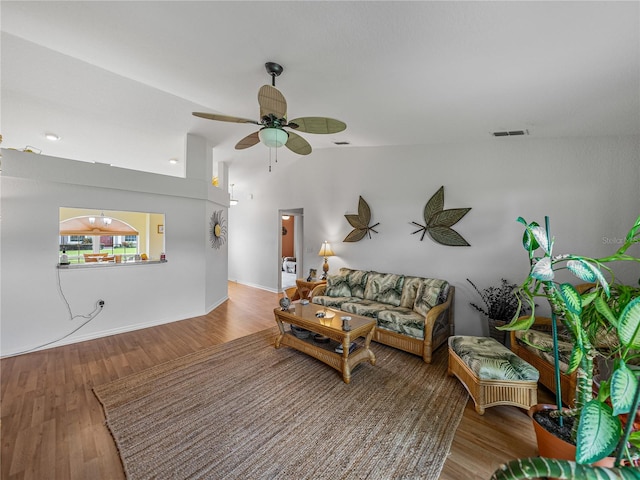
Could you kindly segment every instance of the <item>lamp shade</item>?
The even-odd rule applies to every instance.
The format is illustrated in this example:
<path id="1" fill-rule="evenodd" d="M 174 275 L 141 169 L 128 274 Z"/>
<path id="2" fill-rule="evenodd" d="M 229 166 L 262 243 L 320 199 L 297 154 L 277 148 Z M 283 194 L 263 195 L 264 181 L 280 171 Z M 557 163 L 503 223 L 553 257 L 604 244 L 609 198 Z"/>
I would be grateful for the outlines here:
<path id="1" fill-rule="evenodd" d="M 278 148 L 282 146 L 287 142 L 288 138 L 287 132 L 282 129 L 276 128 L 263 128 L 257 133 L 262 143 L 268 147 L 273 148 Z"/>
<path id="2" fill-rule="evenodd" d="M 318 255 L 322 257 L 326 257 L 333 256 L 335 255 L 327 241 L 325 241 L 322 245 Z"/>

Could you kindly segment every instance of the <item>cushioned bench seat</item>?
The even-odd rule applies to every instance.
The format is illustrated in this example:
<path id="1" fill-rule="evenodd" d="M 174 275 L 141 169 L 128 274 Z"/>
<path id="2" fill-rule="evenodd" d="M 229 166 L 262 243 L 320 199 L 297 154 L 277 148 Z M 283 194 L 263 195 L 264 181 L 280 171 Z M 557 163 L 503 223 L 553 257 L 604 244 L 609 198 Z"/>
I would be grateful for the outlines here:
<path id="1" fill-rule="evenodd" d="M 497 405 L 511 405 L 526 409 L 537 403 L 537 385 L 539 374 L 537 370 L 494 339 L 489 337 L 457 336 L 452 336 L 448 338 L 449 356 L 449 375 L 458 377 L 474 400 L 476 412 L 484 415 L 485 408 Z"/>

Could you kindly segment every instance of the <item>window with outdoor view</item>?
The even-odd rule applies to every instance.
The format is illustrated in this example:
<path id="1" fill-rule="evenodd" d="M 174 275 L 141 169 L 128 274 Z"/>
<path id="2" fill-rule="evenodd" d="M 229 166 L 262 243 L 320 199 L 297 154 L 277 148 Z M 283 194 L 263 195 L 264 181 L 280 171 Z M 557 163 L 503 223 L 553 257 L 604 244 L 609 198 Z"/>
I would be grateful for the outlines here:
<path id="1" fill-rule="evenodd" d="M 159 213 L 119 211 L 61 207 L 59 211 L 59 257 L 65 259 L 70 264 L 77 264 L 97 262 L 110 262 L 121 263 L 145 260 L 159 260 L 165 248 L 164 236 L 165 215 Z"/>

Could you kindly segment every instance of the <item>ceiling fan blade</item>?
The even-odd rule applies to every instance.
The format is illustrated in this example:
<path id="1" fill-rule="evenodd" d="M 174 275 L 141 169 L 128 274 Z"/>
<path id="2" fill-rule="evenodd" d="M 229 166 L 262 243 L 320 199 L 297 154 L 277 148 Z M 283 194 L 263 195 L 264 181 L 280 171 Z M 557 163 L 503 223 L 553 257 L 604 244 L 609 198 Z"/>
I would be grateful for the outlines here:
<path id="1" fill-rule="evenodd" d="M 260 123 L 254 120 L 237 117 L 222 115 L 205 113 L 201 112 L 192 112 L 193 115 L 202 118 L 213 120 L 229 122 L 238 123 L 249 123 L 258 125 Z"/>
<path id="2" fill-rule="evenodd" d="M 247 136 L 242 139 L 236 144 L 235 149 L 240 150 L 248 148 L 255 145 L 260 142 L 260 140 L 258 135 L 258 131 L 257 131 Z"/>
<path id="3" fill-rule="evenodd" d="M 318 134 L 327 134 L 340 132 L 346 129 L 346 125 L 345 123 L 335 119 L 324 117 L 301 117 L 289 121 L 289 123 L 294 123 L 298 125 L 297 131 Z"/>
<path id="4" fill-rule="evenodd" d="M 302 155 L 307 155 L 311 153 L 312 149 L 309 143 L 305 139 L 298 135 L 288 130 L 288 140 L 285 145 L 288 148 L 295 153 Z"/>
<path id="5" fill-rule="evenodd" d="M 260 119 L 273 113 L 278 119 L 282 118 L 286 118 L 287 108 L 287 104 L 285 99 L 281 92 L 274 87 L 267 85 L 263 85 L 260 89 L 258 95 L 258 100 L 260 107 Z"/>

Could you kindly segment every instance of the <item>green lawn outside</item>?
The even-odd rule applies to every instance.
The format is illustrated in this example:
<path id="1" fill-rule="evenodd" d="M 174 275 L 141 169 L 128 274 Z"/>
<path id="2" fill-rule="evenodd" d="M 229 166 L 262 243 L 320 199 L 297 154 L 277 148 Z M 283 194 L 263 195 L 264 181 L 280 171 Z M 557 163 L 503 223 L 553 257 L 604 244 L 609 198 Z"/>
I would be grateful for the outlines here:
<path id="1" fill-rule="evenodd" d="M 88 248 L 77 250 L 66 250 L 70 263 L 84 263 L 84 254 L 89 254 L 94 253 L 92 248 L 89 244 Z M 110 255 L 134 255 L 138 253 L 136 248 L 129 247 L 131 248 L 120 247 L 114 248 L 108 247 L 110 248 L 104 248 L 100 250 L 100 253 L 106 253 Z"/>

